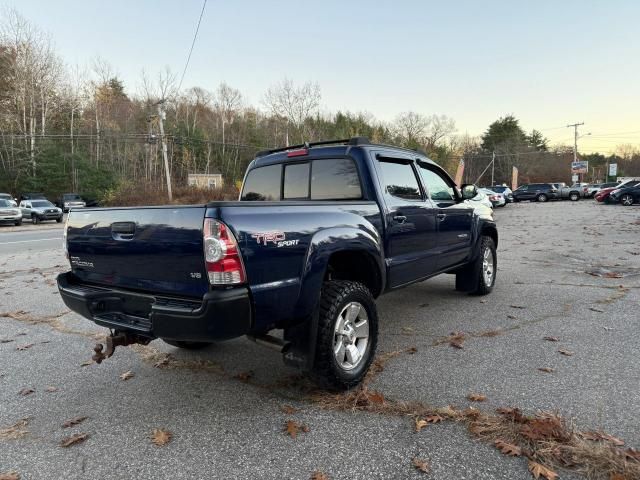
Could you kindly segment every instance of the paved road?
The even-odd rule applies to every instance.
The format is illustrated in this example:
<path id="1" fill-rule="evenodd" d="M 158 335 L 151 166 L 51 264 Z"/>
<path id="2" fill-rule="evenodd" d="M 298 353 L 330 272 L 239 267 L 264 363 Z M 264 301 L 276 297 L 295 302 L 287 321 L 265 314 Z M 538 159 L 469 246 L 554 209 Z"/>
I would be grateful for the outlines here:
<path id="1" fill-rule="evenodd" d="M 58 297 L 53 278 L 67 267 L 57 243 L 53 249 L 39 252 L 0 253 L 0 313 L 11 313 L 18 319 L 0 318 L 0 348 L 0 429 L 29 416 L 28 433 L 17 439 L 0 438 L 0 471 L 17 470 L 24 479 L 188 479 L 211 478 L 309 479 L 313 471 L 322 470 L 332 479 L 422 478 L 410 463 L 414 456 L 430 460 L 433 472 L 425 478 L 442 480 L 479 479 L 530 480 L 525 459 L 503 456 L 493 447 L 473 439 L 462 424 L 440 423 L 415 434 L 411 418 L 325 409 L 309 396 L 304 383 L 272 352 L 243 339 L 219 344 L 200 352 L 184 352 L 157 341 L 144 348 L 122 348 L 101 365 L 83 366 L 101 329 L 69 312 Z M 388 362 L 371 386 L 390 399 L 421 402 L 434 406 L 469 406 L 468 393 L 486 394 L 487 402 L 475 405 L 487 412 L 502 406 L 520 407 L 529 414 L 541 410 L 555 410 L 585 429 L 602 429 L 640 448 L 639 420 L 640 346 L 638 306 L 640 299 L 640 208 L 609 207 L 582 200 L 576 203 L 516 204 L 496 211 L 500 232 L 498 283 L 492 295 L 481 299 L 454 292 L 452 276 L 444 276 L 383 296 L 378 303 L 381 322 L 379 353 L 415 347 L 416 353 L 400 355 Z M 163 448 L 152 445 L 149 435 L 159 427 L 173 432 L 173 440 Z M 462 350 L 437 341 L 455 331 L 468 333 Z M 310 427 L 294 440 L 282 432 L 287 419 Z M 59 441 L 73 433 L 89 433 L 86 442 L 62 449 Z M 89 416 L 82 424 L 63 430 L 61 423 L 76 416 Z M 170 368 L 157 368 L 153 365 L 168 352 L 173 358 Z M 130 370 L 136 375 L 125 382 L 118 376 Z M 36 391 L 24 397 L 17 393 L 25 387 Z M 559 337 L 559 343 L 544 342 L 547 335 Z M 574 351 L 572 356 L 559 355 L 558 348 Z M 539 371 L 540 366 L 555 368 L 552 374 Z M 561 471 L 562 480 L 579 476 Z M 296 407 L 296 412 L 281 410 L 286 405 Z"/>
<path id="2" fill-rule="evenodd" d="M 4 231 L 0 228 L 0 256 L 13 254 L 28 251 L 33 252 L 60 249 L 62 244 L 62 228 L 54 228 L 38 229 L 35 225 L 29 230 L 24 229 L 17 231 Z"/>

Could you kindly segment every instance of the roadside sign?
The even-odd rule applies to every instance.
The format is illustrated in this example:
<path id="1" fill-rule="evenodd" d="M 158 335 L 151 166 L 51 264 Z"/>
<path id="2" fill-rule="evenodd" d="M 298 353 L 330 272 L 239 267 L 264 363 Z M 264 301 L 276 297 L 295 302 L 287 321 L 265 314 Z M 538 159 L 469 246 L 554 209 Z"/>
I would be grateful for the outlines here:
<path id="1" fill-rule="evenodd" d="M 573 175 L 572 176 L 572 182 L 574 183 L 578 182 L 579 178 L 579 175 L 575 174 Z"/>
<path id="2" fill-rule="evenodd" d="M 609 166 L 609 176 L 616 176 L 617 174 L 617 163 L 611 163 Z"/>
<path id="3" fill-rule="evenodd" d="M 588 173 L 588 161 L 577 161 L 571 163 L 571 171 L 573 174 Z"/>

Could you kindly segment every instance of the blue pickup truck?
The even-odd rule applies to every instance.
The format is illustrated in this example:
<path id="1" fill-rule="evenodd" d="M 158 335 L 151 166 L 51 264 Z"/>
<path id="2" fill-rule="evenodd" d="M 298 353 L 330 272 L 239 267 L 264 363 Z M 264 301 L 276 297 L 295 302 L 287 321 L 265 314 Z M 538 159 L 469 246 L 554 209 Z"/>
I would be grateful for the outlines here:
<path id="1" fill-rule="evenodd" d="M 483 295 L 491 292 L 496 280 L 498 234 L 491 209 L 466 202 L 477 194 L 475 185 L 463 185 L 459 190 L 446 172 L 420 152 L 370 142 L 361 136 L 346 140 L 312 143 L 258 153 L 247 169 L 239 201 L 218 201 L 203 205 L 121 208 L 88 208 L 70 211 L 65 230 L 65 248 L 72 270 L 57 277 L 59 290 L 67 306 L 97 324 L 112 329 L 105 346 L 97 344 L 94 357 L 98 363 L 113 354 L 115 346 L 143 343 L 159 338 L 176 347 L 196 349 L 217 341 L 243 336 L 280 350 L 286 364 L 297 366 L 327 388 L 347 389 L 360 383 L 374 358 L 379 322 L 374 299 L 386 292 L 444 273 L 455 274 L 455 288 L 462 292 Z"/>

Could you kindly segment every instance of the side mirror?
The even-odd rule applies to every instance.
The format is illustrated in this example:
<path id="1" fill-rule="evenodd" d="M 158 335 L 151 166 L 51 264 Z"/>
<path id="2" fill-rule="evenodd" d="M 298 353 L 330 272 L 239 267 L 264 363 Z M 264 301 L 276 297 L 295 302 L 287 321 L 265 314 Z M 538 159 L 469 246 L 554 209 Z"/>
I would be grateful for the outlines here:
<path id="1" fill-rule="evenodd" d="M 478 193 L 477 187 L 473 184 L 463 184 L 461 188 L 463 201 L 464 200 L 469 200 L 475 197 Z"/>

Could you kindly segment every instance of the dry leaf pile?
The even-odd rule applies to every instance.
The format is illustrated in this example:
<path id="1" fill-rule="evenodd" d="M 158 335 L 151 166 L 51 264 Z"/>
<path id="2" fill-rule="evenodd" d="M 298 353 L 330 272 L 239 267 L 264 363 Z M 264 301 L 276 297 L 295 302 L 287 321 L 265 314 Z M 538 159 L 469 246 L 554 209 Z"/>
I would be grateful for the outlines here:
<path id="1" fill-rule="evenodd" d="M 173 436 L 171 432 L 165 429 L 153 429 L 151 436 L 151 440 L 154 445 L 159 446 L 163 446 L 167 444 L 171 441 L 172 437 Z"/>

